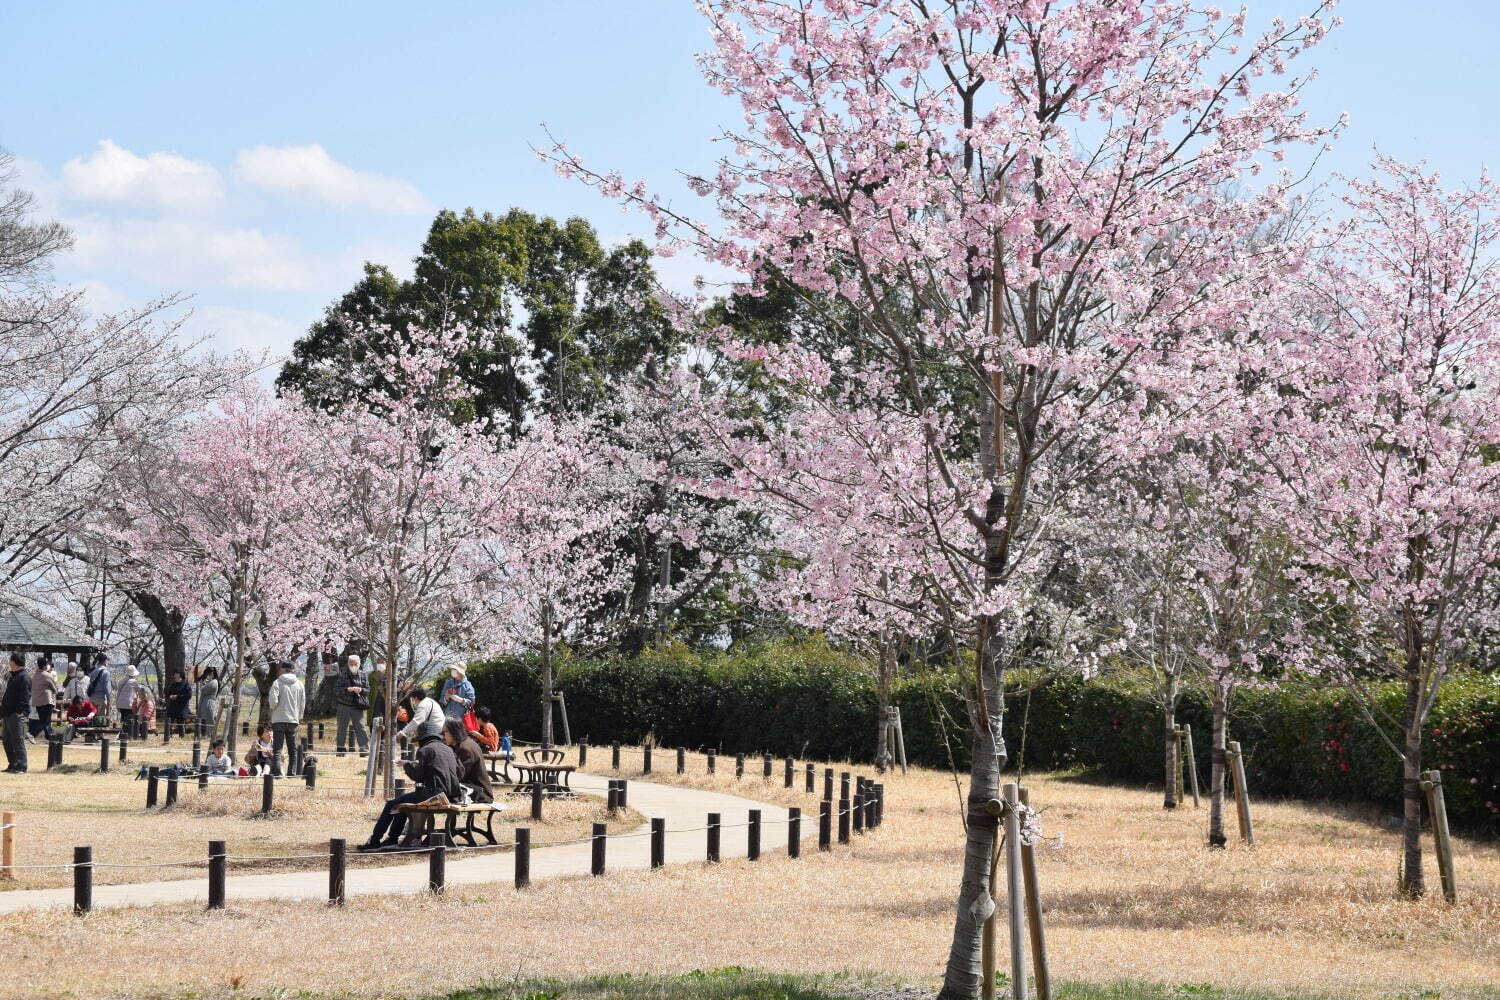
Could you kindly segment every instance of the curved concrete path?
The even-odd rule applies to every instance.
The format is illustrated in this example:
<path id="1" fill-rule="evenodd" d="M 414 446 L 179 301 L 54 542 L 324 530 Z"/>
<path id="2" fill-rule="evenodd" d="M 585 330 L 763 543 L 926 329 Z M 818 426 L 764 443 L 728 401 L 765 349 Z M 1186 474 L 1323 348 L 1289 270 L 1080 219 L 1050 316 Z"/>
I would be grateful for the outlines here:
<path id="1" fill-rule="evenodd" d="M 701 861 L 706 857 L 706 814 L 721 813 L 721 858 L 747 854 L 747 813 L 756 807 L 762 811 L 762 851 L 768 854 L 787 845 L 787 809 L 737 796 L 675 785 L 629 780 L 629 805 L 643 816 L 666 819 L 665 855 L 667 865 Z M 195 902 L 207 904 L 207 873 L 179 880 L 107 885 L 108 868 L 97 869 L 92 904 L 98 908 Z M 280 899 L 328 899 L 328 869 L 238 875 L 231 861 L 225 886 L 228 901 Z M 351 847 L 347 868 L 346 895 L 411 894 L 426 891 L 428 866 L 425 855 L 414 855 L 416 863 L 381 867 L 363 867 Z M 508 850 L 466 851 L 449 849 L 445 879 L 448 885 L 512 882 L 514 875 L 513 853 Z M 592 846 L 586 842 L 553 846 L 534 846 L 531 851 L 531 880 L 590 873 Z M 649 822 L 629 833 L 611 835 L 607 843 L 606 871 L 649 868 Z M 0 892 L 0 913 L 72 906 L 73 892 L 71 888 Z M 576 772 L 572 782 L 578 793 L 605 796 L 608 777 Z M 802 841 L 816 843 L 817 813 L 809 819 L 803 812 Z"/>

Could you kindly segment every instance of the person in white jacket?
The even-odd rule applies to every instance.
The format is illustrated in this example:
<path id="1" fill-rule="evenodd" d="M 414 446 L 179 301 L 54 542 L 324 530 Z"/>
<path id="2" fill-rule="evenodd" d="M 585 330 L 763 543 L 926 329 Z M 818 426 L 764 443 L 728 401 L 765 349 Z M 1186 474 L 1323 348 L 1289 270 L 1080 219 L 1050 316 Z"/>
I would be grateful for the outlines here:
<path id="1" fill-rule="evenodd" d="M 277 665 L 279 673 L 272 685 L 267 699 L 271 710 L 271 723 L 273 735 L 273 774 L 281 775 L 281 755 L 283 744 L 286 745 L 289 759 L 297 739 L 297 735 L 305 705 L 305 690 L 294 674 L 293 664 L 284 662 Z"/>
<path id="2" fill-rule="evenodd" d="M 409 741 L 415 737 L 423 723 L 430 721 L 440 728 L 445 719 L 443 711 L 439 703 L 424 686 L 418 685 L 409 690 L 409 698 L 413 707 L 410 720 L 399 733 Z"/>

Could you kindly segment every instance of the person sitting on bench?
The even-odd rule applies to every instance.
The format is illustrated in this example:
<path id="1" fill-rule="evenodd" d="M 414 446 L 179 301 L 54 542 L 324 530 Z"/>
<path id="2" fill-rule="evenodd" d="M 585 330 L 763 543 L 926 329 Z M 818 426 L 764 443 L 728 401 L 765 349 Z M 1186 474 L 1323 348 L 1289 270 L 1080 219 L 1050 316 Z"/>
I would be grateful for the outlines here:
<path id="1" fill-rule="evenodd" d="M 480 724 L 477 731 L 472 731 L 471 735 L 489 752 L 495 752 L 499 750 L 500 744 L 500 736 L 492 721 L 492 716 L 489 708 L 485 706 L 479 706 L 474 712 Z"/>
<path id="2" fill-rule="evenodd" d="M 467 733 L 461 720 L 451 718 L 445 721 L 443 728 L 443 740 L 454 752 L 459 764 L 461 784 L 469 790 L 469 801 L 473 803 L 492 803 L 494 799 L 493 788 L 485 766 L 482 745 L 477 742 L 471 734 Z"/>
<path id="3" fill-rule="evenodd" d="M 72 742 L 79 728 L 92 725 L 97 715 L 95 707 L 87 698 L 75 695 L 69 704 L 66 711 L 66 725 L 64 735 L 65 742 Z"/>
<path id="4" fill-rule="evenodd" d="M 397 810 L 397 806 L 422 803 L 438 798 L 442 804 L 461 802 L 459 763 L 453 751 L 441 738 L 442 717 L 424 722 L 417 731 L 419 743 L 413 761 L 404 765 L 406 775 L 417 784 L 414 791 L 394 797 L 385 803 L 368 841 L 358 846 L 357 851 L 366 852 L 396 849 L 406 822 L 406 814 Z"/>

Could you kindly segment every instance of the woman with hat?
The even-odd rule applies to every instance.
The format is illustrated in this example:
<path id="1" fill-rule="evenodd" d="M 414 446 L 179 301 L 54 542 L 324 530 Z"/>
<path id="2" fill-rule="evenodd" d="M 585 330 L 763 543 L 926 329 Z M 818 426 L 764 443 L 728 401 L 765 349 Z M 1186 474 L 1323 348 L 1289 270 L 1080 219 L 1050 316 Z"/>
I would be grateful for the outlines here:
<path id="1" fill-rule="evenodd" d="M 120 727 L 123 733 L 134 736 L 133 722 L 142 687 L 138 678 L 139 672 L 136 666 L 132 664 L 125 668 L 125 678 L 116 692 L 120 723 Z"/>
<path id="2" fill-rule="evenodd" d="M 475 704 L 476 694 L 473 684 L 466 678 L 466 667 L 461 664 L 454 664 L 450 670 L 450 676 L 444 683 L 440 700 L 445 717 L 462 722 Z"/>

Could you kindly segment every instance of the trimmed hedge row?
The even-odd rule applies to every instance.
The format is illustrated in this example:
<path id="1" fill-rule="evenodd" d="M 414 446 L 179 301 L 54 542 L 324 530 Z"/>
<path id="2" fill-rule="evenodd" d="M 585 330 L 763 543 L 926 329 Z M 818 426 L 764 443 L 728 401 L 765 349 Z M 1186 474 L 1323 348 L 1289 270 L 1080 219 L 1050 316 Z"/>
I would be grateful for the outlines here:
<path id="1" fill-rule="evenodd" d="M 634 659 L 564 660 L 559 664 L 557 687 L 565 692 L 574 736 L 599 744 L 640 742 L 648 736 L 663 745 L 868 763 L 875 750 L 875 692 L 868 662 L 814 640 L 801 640 L 730 653 L 698 654 L 679 646 L 650 651 Z M 1244 744 L 1251 788 L 1257 796 L 1320 798 L 1371 802 L 1399 814 L 1401 778 L 1398 760 L 1347 693 L 1304 685 L 1238 691 L 1231 707 L 1231 737 Z M 1012 755 L 1033 770 L 1083 769 L 1123 781 L 1160 785 L 1162 720 L 1149 696 L 1123 682 L 1088 681 L 1065 675 L 1008 701 L 1003 730 Z M 1462 675 L 1447 683 L 1431 715 L 1423 765 L 1443 770 L 1450 818 L 1458 825 L 1500 834 L 1500 676 Z M 893 702 L 901 707 L 909 761 L 926 766 L 968 768 L 966 709 L 953 673 L 935 673 L 901 680 L 893 688 Z M 470 672 L 481 702 L 495 708 L 497 721 L 521 739 L 538 739 L 540 688 L 534 661 L 505 659 L 475 665 Z M 1212 720 L 1206 695 L 1189 689 L 1182 698 L 1176 721 L 1193 726 L 1198 764 L 1206 792 Z M 1378 692 L 1386 710 L 1399 718 L 1402 693 L 1394 684 Z"/>

